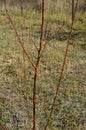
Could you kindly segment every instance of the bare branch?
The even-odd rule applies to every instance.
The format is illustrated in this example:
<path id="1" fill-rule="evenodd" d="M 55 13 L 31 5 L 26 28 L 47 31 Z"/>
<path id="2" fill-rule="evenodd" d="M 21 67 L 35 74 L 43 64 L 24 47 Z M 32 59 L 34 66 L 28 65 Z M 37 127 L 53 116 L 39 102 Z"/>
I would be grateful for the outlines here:
<path id="1" fill-rule="evenodd" d="M 14 30 L 19 42 L 20 43 L 23 50 L 23 51 L 27 57 L 31 64 L 33 68 L 34 69 L 35 69 L 35 65 L 34 65 L 30 55 L 26 50 L 22 41 L 20 38 L 20 37 L 16 29 L 12 19 L 9 13 L 8 14 L 8 10 L 5 8 L 7 16 L 13 28 L 13 30 Z"/>
<path id="2" fill-rule="evenodd" d="M 45 127 L 45 130 L 47 130 L 47 126 L 48 127 L 50 123 L 51 117 L 53 113 L 56 101 L 56 98 L 59 91 L 60 86 L 62 79 L 65 65 L 68 52 L 68 50 L 70 42 L 72 35 L 73 27 L 75 19 L 76 10 L 78 5 L 78 0 L 76 2 L 76 4 L 74 14 L 74 18 L 72 22 L 70 31 L 69 36 L 67 41 L 67 45 L 65 53 L 62 67 L 61 72 L 57 86 L 55 95 L 53 101 L 53 102 L 50 113 L 48 118 L 47 123 Z"/>
<path id="3" fill-rule="evenodd" d="M 28 36 L 30 39 L 32 43 L 35 47 L 38 54 L 38 49 L 36 45 L 36 43 L 33 38 L 29 31 L 29 29 L 27 30 L 28 32 Z M 26 30 L 27 28 L 26 21 L 24 17 L 24 23 Z"/>
<path id="4" fill-rule="evenodd" d="M 31 130 L 31 125 L 30 116 L 29 107 L 28 106 L 29 102 L 28 98 L 29 100 L 28 96 L 28 92 L 27 79 L 26 74 L 27 76 L 26 71 L 26 66 L 25 57 L 25 53 L 23 51 L 23 55 L 24 69 L 24 88 L 26 93 L 25 97 L 26 103 L 26 108 L 28 119 L 28 123 L 30 127 Z M 22 34 L 22 41 L 24 45 L 24 38 L 23 40 L 24 35 L 22 27 L 21 26 Z"/>

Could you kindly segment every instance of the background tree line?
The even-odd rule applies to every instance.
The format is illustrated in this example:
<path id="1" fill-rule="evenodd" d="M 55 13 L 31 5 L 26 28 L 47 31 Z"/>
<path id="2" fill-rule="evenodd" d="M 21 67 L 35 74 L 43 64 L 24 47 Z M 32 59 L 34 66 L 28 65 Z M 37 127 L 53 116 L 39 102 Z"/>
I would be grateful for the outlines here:
<path id="1" fill-rule="evenodd" d="M 12 7 L 20 7 L 26 9 L 30 8 L 38 10 L 40 10 L 41 6 L 41 0 L 0 0 L 0 9 L 3 9 L 4 7 L 4 1 L 6 1 L 7 6 Z M 70 10 L 71 6 L 72 0 L 48 0 L 44 1 L 46 2 L 46 8 L 47 10 L 56 11 L 60 10 L 63 11 L 67 11 L 68 7 Z M 79 5 L 78 10 L 86 11 L 86 0 L 79 0 Z"/>

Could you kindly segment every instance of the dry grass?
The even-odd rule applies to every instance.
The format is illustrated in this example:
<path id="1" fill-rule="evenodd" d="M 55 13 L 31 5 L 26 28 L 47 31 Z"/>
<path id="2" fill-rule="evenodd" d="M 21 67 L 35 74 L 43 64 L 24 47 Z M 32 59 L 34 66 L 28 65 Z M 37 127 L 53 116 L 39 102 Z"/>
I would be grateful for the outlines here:
<path id="1" fill-rule="evenodd" d="M 3 122 L 9 130 L 15 130 L 15 127 L 18 127 L 18 130 L 28 129 L 28 126 L 25 102 L 25 93 L 23 77 L 23 69 L 24 71 L 23 62 L 22 49 L 21 49 L 13 31 L 10 27 L 7 20 L 5 16 L 3 16 L 4 22 L 4 24 L 0 25 L 0 75 L 0 110 L 0 118 L 1 122 Z M 75 36 L 73 40 L 75 46 L 74 48 L 71 44 L 70 46 L 65 69 L 64 78 L 63 78 L 59 94 L 56 101 L 55 109 L 50 126 L 49 127 L 50 130 L 85 130 L 86 128 L 85 124 L 86 120 L 86 114 L 85 116 L 86 111 L 85 109 L 86 87 L 85 89 L 86 84 L 85 80 L 86 74 L 86 60 L 85 43 L 86 39 L 84 38 L 82 34 L 81 37 Z M 52 104 L 52 99 L 55 93 L 56 85 L 58 82 L 58 80 L 62 64 L 64 54 L 66 46 L 66 41 L 63 40 L 61 41 L 55 39 L 51 41 L 47 47 L 47 49 L 44 53 L 41 62 L 39 77 L 40 77 L 42 86 L 46 95 L 47 112 L 47 114 L 45 110 L 43 111 L 44 106 L 42 92 L 38 83 L 37 86 L 37 118 L 38 122 L 37 126 L 38 130 L 39 130 L 45 126 L 45 123 Z M 31 121 L 32 119 L 32 92 L 31 94 L 33 87 L 33 71 L 30 65 L 27 61 L 27 59 L 26 59 L 27 81 L 29 97 L 29 106 Z M 35 50 L 34 46 L 31 44 L 30 40 L 27 40 L 25 36 L 26 45 L 25 43 L 25 45 L 28 49 L 29 50 L 34 61 L 35 63 L 35 58 L 36 56 L 34 52 Z M 31 28 L 30 29 L 34 37 L 34 38 L 40 34 L 36 33 L 35 34 L 33 33 L 37 31 L 37 27 L 39 32 L 39 26 L 37 26 L 33 27 L 33 23 Z M 18 126 L 14 123 L 13 116 L 15 115 L 17 116 L 17 120 Z M 29 22 L 33 22 L 32 18 L 31 17 Z M 38 14 L 35 18 L 39 17 L 39 14 Z M 37 42 L 40 39 L 36 38 Z M 37 15 L 34 12 L 33 13 L 33 15 Z M 84 47 L 84 49 L 82 48 L 82 44 Z M 39 22 L 41 21 L 38 18 Z M 0 19 L 2 18 L 1 16 Z M 21 20 L 17 21 L 18 22 Z M 33 30 L 34 27 L 34 32 Z M 76 44 L 79 43 L 78 45 Z M 83 43 L 82 42 L 83 39 Z"/>

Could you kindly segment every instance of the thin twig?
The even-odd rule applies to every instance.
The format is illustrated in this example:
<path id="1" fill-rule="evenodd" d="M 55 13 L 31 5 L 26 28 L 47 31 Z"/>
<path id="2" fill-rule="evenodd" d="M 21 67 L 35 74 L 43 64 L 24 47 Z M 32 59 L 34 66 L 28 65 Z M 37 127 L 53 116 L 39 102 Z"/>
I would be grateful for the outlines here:
<path id="1" fill-rule="evenodd" d="M 62 26 L 61 24 L 61 28 L 60 26 L 56 33 L 51 36 L 51 38 L 46 41 L 42 49 L 40 56 L 41 57 L 47 45 L 47 43 L 48 45 L 50 41 L 55 38 L 57 34 L 61 31 L 62 27 L 66 24 L 66 22 L 63 22 Z"/>
<path id="2" fill-rule="evenodd" d="M 13 28 L 13 30 L 14 30 L 19 42 L 20 43 L 23 50 L 23 51 L 27 57 L 31 64 L 34 70 L 35 68 L 35 66 L 32 60 L 30 55 L 26 50 L 22 41 L 16 29 L 12 19 L 9 13 L 8 12 L 8 11 L 5 7 L 6 13 L 11 24 Z"/>
<path id="3" fill-rule="evenodd" d="M 25 57 L 25 53 L 23 51 L 23 55 L 24 67 L 24 86 L 26 94 L 25 97 L 26 103 L 26 107 L 28 118 L 28 123 L 30 127 L 31 130 L 31 125 L 30 116 L 29 107 L 28 106 L 29 102 L 28 98 L 29 100 L 28 95 L 28 87 L 26 81 L 27 83 L 26 72 L 26 66 Z M 24 38 L 23 40 L 24 35 L 23 30 L 21 25 L 22 37 L 22 41 L 24 45 Z"/>
<path id="4" fill-rule="evenodd" d="M 26 28 L 28 32 L 28 36 L 30 39 L 32 43 L 35 47 L 38 54 L 38 49 L 36 43 L 33 38 L 29 31 L 29 29 L 27 29 L 26 21 L 24 17 L 24 22 L 25 28 Z"/>
<path id="5" fill-rule="evenodd" d="M 26 70 L 25 57 L 23 52 L 24 67 L 24 81 L 25 81 L 24 85 L 26 89 L 26 103 L 28 107 L 28 102 L 27 104 L 28 100 L 27 102 L 28 97 L 27 99 L 28 95 L 27 93 L 28 89 L 26 83 Z M 43 96 L 44 100 L 44 104 L 46 112 L 46 113 L 48 116 L 47 111 L 48 111 L 46 103 L 46 96 L 43 89 L 41 82 L 40 83 L 38 72 L 37 75 L 37 79 L 41 89 Z M 24 37 L 23 28 L 21 27 L 22 34 L 22 38 Z M 37 52 L 38 52 L 38 50 L 37 46 L 35 46 L 35 42 L 36 41 L 32 41 L 35 47 L 36 47 Z M 31 35 L 30 38 L 32 38 L 32 40 L 33 40 L 33 39 Z M 30 35 L 29 31 L 28 34 L 29 35 Z M 24 43 L 24 39 L 21 40 L 23 40 Z M 26 25 L 26 20 L 25 23 Z M 24 18 L 24 20 L 25 20 L 25 19 Z M 28 115 L 29 115 L 29 114 L 28 113 Z M 30 120 L 30 119 L 29 118 L 29 120 Z"/>
<path id="6" fill-rule="evenodd" d="M 48 126 L 49 126 L 52 115 L 52 113 L 53 113 L 56 101 L 57 94 L 58 94 L 61 83 L 63 75 L 65 65 L 68 52 L 68 50 L 70 42 L 72 35 L 73 27 L 75 19 L 76 10 L 78 5 L 78 0 L 76 2 L 74 14 L 74 18 L 72 22 L 70 31 L 69 36 L 67 41 L 67 45 L 65 53 L 62 67 L 61 72 L 57 86 L 55 95 L 53 101 L 53 102 L 49 116 L 45 127 L 45 130 L 47 130 Z"/>
<path id="7" fill-rule="evenodd" d="M 24 66 L 24 86 L 26 94 L 25 98 L 26 100 L 26 106 L 28 118 L 28 123 L 30 127 L 31 130 L 31 126 L 30 115 L 29 108 L 28 103 L 29 105 L 29 101 L 28 98 L 29 100 L 28 95 L 28 88 L 26 82 L 26 70 L 25 57 L 24 52 L 23 54 Z"/>

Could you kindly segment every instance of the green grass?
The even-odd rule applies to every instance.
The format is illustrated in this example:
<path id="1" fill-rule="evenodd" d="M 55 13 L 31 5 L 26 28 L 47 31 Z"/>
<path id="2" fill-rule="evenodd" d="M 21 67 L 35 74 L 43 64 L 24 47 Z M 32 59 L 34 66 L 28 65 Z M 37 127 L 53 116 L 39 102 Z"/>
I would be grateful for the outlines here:
<path id="1" fill-rule="evenodd" d="M 85 30 L 85 21 L 84 14 L 81 16 L 78 12 L 76 19 L 75 25 L 74 26 L 74 30 L 79 30 L 82 32 L 78 35 L 73 35 L 73 40 L 74 48 L 71 43 L 69 47 L 69 52 L 67 57 L 67 61 L 64 74 L 59 93 L 57 97 L 54 114 L 53 114 L 50 126 L 49 127 L 50 130 L 86 130 L 85 117 L 85 112 L 86 114 L 85 106 L 86 90 L 85 86 L 86 84 L 85 80 L 86 74 L 86 49 L 85 45 L 86 39 L 84 34 Z M 26 108 L 25 101 L 25 90 L 24 86 L 23 73 L 24 69 L 23 62 L 22 48 L 18 42 L 14 32 L 10 26 L 9 21 L 6 19 L 5 12 L 0 12 L 1 17 L 0 18 L 0 75 L 0 110 L 2 111 L 0 119 L 6 125 L 8 129 L 14 129 L 13 116 L 15 113 L 19 121 L 19 130 L 26 130 L 28 127 Z M 49 43 L 45 51 L 41 60 L 40 69 L 39 75 L 42 86 L 46 95 L 46 103 L 48 107 L 47 112 L 44 109 L 43 96 L 42 91 L 39 84 L 37 82 L 37 118 L 38 122 L 37 126 L 38 130 L 43 129 L 46 123 L 47 118 L 47 114 L 49 114 L 50 110 L 53 100 L 52 100 L 55 93 L 56 86 L 58 82 L 59 77 L 61 70 L 64 55 L 66 47 L 66 39 L 64 40 L 63 33 L 65 29 L 69 30 L 70 25 L 70 21 L 67 25 L 66 24 L 61 32 L 62 40 L 56 38 Z M 37 43 L 38 44 L 40 33 L 40 26 L 41 22 L 40 13 L 30 10 L 27 14 L 27 26 L 29 26 L 30 31 Z M 29 104 L 30 116 L 32 120 L 32 101 L 33 79 L 33 70 L 29 64 L 26 58 L 27 81 L 29 97 Z M 60 26 L 65 17 L 58 16 L 58 20 L 57 17 L 58 14 L 52 14 L 52 18 L 48 13 L 46 17 L 49 22 L 49 26 L 51 26 L 52 34 L 56 29 L 56 28 Z M 19 13 L 10 12 L 13 18 L 20 36 L 22 36 L 21 31 L 21 25 L 23 25 L 23 20 Z M 37 55 L 35 53 L 35 49 L 33 45 L 29 39 L 28 40 L 25 34 L 24 41 L 25 39 L 25 46 L 30 53 L 35 63 L 35 59 Z M 83 24 L 79 23 L 79 18 L 83 20 Z M 27 34 L 27 32 L 24 28 L 24 33 Z M 57 24 L 59 19 L 59 25 Z"/>
<path id="2" fill-rule="evenodd" d="M 84 31 L 86 32 L 86 12 L 84 13 L 80 12 L 78 13 L 77 13 L 76 17 L 76 21 L 74 27 L 75 30 L 79 30 Z"/>

